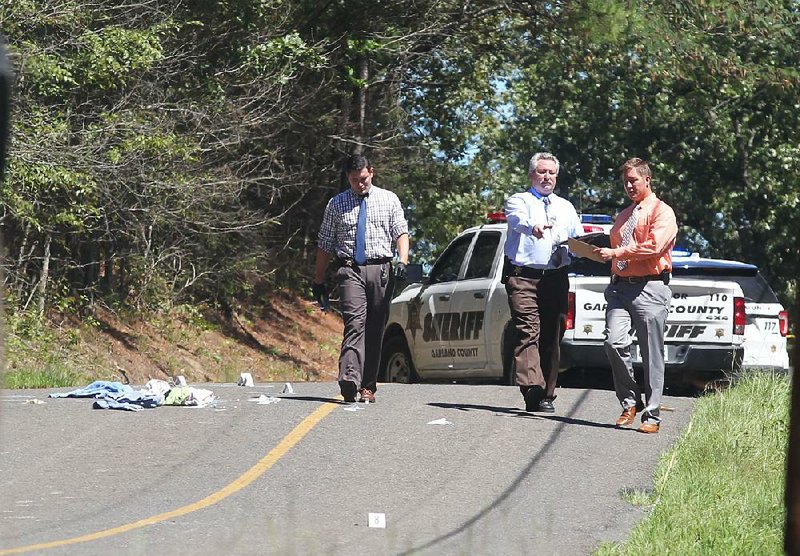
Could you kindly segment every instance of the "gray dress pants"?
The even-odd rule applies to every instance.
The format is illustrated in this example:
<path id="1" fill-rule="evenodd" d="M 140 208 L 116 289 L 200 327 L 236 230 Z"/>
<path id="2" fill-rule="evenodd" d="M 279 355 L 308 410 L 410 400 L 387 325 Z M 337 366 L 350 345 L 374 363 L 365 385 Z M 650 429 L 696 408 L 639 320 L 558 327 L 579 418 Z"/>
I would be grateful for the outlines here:
<path id="1" fill-rule="evenodd" d="M 634 284 L 621 281 L 616 284 L 610 284 L 604 292 L 607 303 L 606 316 L 606 338 L 604 346 L 611 366 L 617 396 L 624 410 L 635 405 L 641 400 L 641 390 L 634 377 L 630 348 L 634 330 L 638 341 L 643 368 L 645 407 L 642 417 L 643 422 L 660 423 L 660 408 L 664 384 L 664 331 L 671 300 L 671 289 L 661 281 L 652 281 Z"/>
<path id="2" fill-rule="evenodd" d="M 366 388 L 375 392 L 382 345 L 383 332 L 388 316 L 388 310 L 394 286 L 394 280 L 391 264 L 387 262 L 382 264 L 358 266 L 343 266 L 337 270 L 336 277 L 340 298 L 340 305 L 344 322 L 344 332 L 339 361 L 339 381 L 347 380 L 355 383 L 357 388 Z"/>

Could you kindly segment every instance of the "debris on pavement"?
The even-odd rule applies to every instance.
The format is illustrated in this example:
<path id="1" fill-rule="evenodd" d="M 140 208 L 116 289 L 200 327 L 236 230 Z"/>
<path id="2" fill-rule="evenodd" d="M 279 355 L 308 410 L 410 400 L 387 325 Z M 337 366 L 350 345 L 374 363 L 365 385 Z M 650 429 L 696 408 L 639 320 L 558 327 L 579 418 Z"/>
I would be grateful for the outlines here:
<path id="1" fill-rule="evenodd" d="M 452 425 L 453 423 L 448 421 L 444 418 L 439 418 L 441 419 L 434 420 L 427 423 L 429 425 Z"/>
<path id="2" fill-rule="evenodd" d="M 244 372 L 240 374 L 240 378 L 238 379 L 237 384 L 239 386 L 254 387 L 254 381 L 251 373 Z"/>
<path id="3" fill-rule="evenodd" d="M 48 395 L 52 398 L 94 398 L 93 409 L 115 409 L 132 411 L 155 408 L 163 405 L 177 405 L 199 407 L 205 407 L 215 404 L 218 398 L 209 390 L 185 386 L 171 386 L 168 382 L 155 379 L 150 379 L 143 389 L 137 391 L 131 386 L 112 381 L 95 381 L 85 387 L 66 392 L 56 392 Z"/>
<path id="4" fill-rule="evenodd" d="M 255 401 L 258 405 L 263 405 L 280 402 L 281 398 L 276 397 L 272 396 L 268 396 L 262 393 L 259 397 L 255 398 L 250 398 L 250 401 Z"/>
<path id="5" fill-rule="evenodd" d="M 165 398 L 164 405 L 192 406 L 201 407 L 206 407 L 213 404 L 216 400 L 216 397 L 211 390 L 204 389 L 185 386 L 187 387 L 178 387 L 171 389 Z"/>

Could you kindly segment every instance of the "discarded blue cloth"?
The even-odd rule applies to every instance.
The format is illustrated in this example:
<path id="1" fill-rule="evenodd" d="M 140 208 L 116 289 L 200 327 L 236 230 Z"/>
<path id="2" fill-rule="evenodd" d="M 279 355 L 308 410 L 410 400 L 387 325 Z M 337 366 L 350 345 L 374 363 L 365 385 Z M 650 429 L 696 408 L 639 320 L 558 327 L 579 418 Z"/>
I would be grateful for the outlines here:
<path id="1" fill-rule="evenodd" d="M 97 397 L 108 394 L 121 394 L 136 393 L 133 388 L 120 382 L 106 381 L 95 381 L 87 386 L 79 389 L 64 393 L 52 393 L 48 396 L 52 398 L 77 397 Z"/>
<path id="2" fill-rule="evenodd" d="M 98 397 L 98 401 L 103 401 L 107 407 L 99 407 L 95 401 L 94 408 L 125 409 L 119 405 L 127 405 L 136 406 L 140 408 L 154 408 L 164 404 L 164 397 L 158 394 L 149 394 L 133 391 L 135 392 L 129 392 L 114 394 L 106 394 Z"/>
<path id="3" fill-rule="evenodd" d="M 132 411 L 140 411 L 145 408 L 136 404 L 119 402 L 111 398 L 102 398 L 94 400 L 93 407 L 95 409 L 114 409 Z"/>

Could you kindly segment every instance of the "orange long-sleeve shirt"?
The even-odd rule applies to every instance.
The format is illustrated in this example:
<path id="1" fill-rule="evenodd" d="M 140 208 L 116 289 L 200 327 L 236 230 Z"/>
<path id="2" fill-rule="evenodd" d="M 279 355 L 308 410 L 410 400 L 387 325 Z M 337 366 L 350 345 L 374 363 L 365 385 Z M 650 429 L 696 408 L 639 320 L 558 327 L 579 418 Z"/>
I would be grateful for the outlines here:
<path id="1" fill-rule="evenodd" d="M 626 277 L 654 275 L 672 269 L 672 260 L 671 251 L 675 243 L 677 232 L 677 224 L 674 210 L 652 192 L 640 202 L 641 208 L 638 213 L 631 241 L 627 246 L 621 247 L 622 239 L 622 230 L 636 205 L 632 204 L 624 209 L 617 217 L 610 233 L 610 243 L 614 253 L 611 267 L 613 273 Z M 617 268 L 616 261 L 620 259 L 629 261 L 627 267 L 621 271 Z"/>

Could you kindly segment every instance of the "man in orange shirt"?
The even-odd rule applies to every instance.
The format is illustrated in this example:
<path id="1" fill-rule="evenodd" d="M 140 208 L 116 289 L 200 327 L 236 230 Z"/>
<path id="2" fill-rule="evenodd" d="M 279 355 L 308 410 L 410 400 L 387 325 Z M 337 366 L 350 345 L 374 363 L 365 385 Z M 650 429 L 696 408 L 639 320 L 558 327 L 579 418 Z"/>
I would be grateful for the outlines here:
<path id="1" fill-rule="evenodd" d="M 672 266 L 671 252 L 677 236 L 676 218 L 673 209 L 658 198 L 651 188 L 651 170 L 646 162 L 638 158 L 631 158 L 621 168 L 625 191 L 633 203 L 618 215 L 610 233 L 611 248 L 598 248 L 594 251 L 607 261 L 611 261 L 612 279 L 605 291 L 606 308 L 606 338 L 604 346 L 611 365 L 616 392 L 623 410 L 616 422 L 617 426 L 631 425 L 638 412 L 642 411 L 640 433 L 658 433 L 661 421 L 660 408 L 664 382 L 664 330 L 671 299 L 671 290 L 668 285 Z M 634 377 L 630 348 L 634 330 L 638 341 L 644 372 L 644 388 L 645 402 L 641 401 L 641 389 Z"/>

